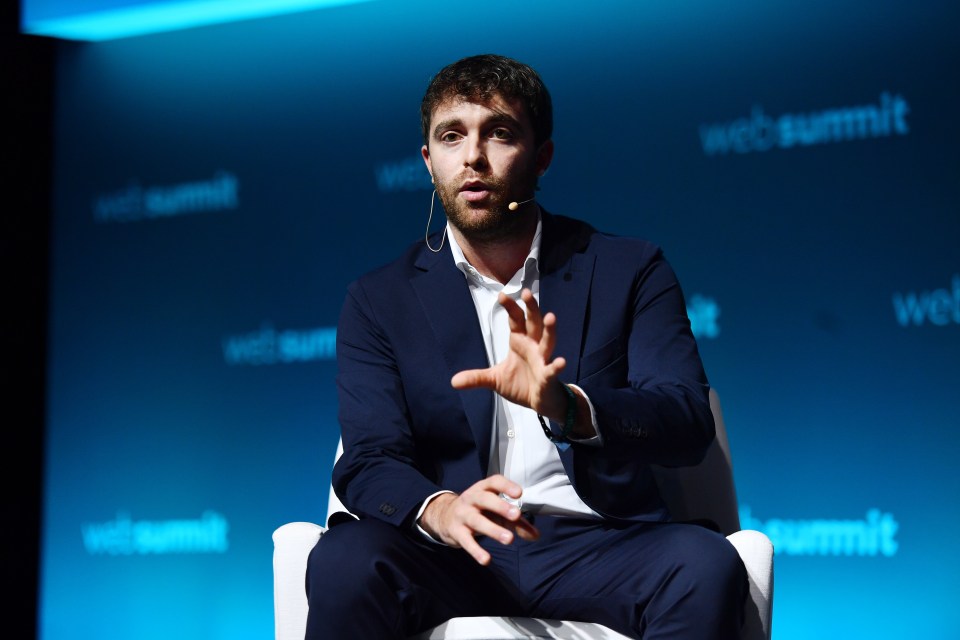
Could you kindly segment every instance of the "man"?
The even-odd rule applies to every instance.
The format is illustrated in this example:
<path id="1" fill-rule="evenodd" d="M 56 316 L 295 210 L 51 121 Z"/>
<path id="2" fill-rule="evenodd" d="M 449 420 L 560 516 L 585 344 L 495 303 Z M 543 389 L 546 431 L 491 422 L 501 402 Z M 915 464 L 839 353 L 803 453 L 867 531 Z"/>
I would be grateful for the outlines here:
<path id="1" fill-rule="evenodd" d="M 682 292 L 660 249 L 651 243 L 601 234 L 583 222 L 547 213 L 533 197 L 553 155 L 551 98 L 535 70 L 503 56 L 468 57 L 444 68 L 432 80 L 422 101 L 423 157 L 447 216 L 446 229 L 413 246 L 395 262 L 366 275 L 350 286 L 338 327 L 338 382 L 343 452 L 334 469 L 334 488 L 357 519 L 342 519 L 328 530 L 311 553 L 307 579 L 309 606 L 307 638 L 403 638 L 456 616 L 515 615 L 594 621 L 635 638 L 738 638 L 746 587 L 745 571 L 735 550 L 721 534 L 697 525 L 670 522 L 649 466 L 698 464 L 714 436 L 707 382 L 687 317 Z"/>

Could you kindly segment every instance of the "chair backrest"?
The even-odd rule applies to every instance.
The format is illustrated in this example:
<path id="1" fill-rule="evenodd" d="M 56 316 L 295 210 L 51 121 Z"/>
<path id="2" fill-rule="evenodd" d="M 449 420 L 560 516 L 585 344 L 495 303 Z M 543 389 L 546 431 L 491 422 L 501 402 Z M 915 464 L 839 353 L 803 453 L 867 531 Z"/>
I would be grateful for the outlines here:
<path id="1" fill-rule="evenodd" d="M 709 520 L 716 524 L 725 536 L 741 530 L 729 442 L 717 392 L 711 388 L 709 397 L 716 428 L 716 436 L 701 463 L 695 466 L 671 468 L 655 466 L 654 473 L 661 493 L 675 520 Z"/>
<path id="2" fill-rule="evenodd" d="M 710 403 L 716 426 L 716 437 L 702 462 L 698 466 L 674 468 L 654 466 L 654 473 L 662 495 L 675 519 L 680 520 L 709 520 L 716 524 L 725 536 L 740 530 L 738 506 L 733 476 L 730 449 L 718 396 L 715 390 L 710 389 Z M 327 521 L 334 513 L 347 511 L 331 487 L 328 500 Z M 342 454 L 342 439 L 338 444 L 335 460 Z"/>
<path id="3" fill-rule="evenodd" d="M 336 494 L 331 483 L 329 493 L 327 514 L 326 517 L 326 522 L 329 526 L 330 518 L 333 514 L 340 512 L 349 512 L 342 503 Z M 338 442 L 334 463 L 342 455 L 343 449 L 342 437 Z"/>

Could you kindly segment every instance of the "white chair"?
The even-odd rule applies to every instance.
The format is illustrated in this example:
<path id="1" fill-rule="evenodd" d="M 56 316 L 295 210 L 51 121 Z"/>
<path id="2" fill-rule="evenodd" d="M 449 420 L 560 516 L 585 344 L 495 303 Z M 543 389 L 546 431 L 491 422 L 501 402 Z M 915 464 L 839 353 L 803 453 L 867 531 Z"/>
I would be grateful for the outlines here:
<path id="1" fill-rule="evenodd" d="M 716 523 L 741 556 L 749 577 L 750 597 L 746 603 L 743 640 L 771 640 L 773 589 L 773 547 L 768 537 L 760 531 L 741 530 L 728 440 L 718 398 L 712 389 L 710 398 L 716 424 L 717 437 L 702 463 L 696 467 L 674 468 L 657 468 L 657 479 L 662 493 L 675 518 L 679 520 L 705 519 Z M 274 530 L 274 576 L 275 640 L 304 640 L 308 606 L 305 591 L 305 575 L 308 554 L 326 529 L 319 525 L 306 522 L 290 522 Z M 455 618 L 416 636 L 410 640 L 510 640 L 547 638 L 569 640 L 629 640 L 624 636 L 600 624 L 531 618 L 490 616 Z M 331 488 L 327 516 L 345 509 Z M 336 456 L 342 452 L 339 444 Z"/>

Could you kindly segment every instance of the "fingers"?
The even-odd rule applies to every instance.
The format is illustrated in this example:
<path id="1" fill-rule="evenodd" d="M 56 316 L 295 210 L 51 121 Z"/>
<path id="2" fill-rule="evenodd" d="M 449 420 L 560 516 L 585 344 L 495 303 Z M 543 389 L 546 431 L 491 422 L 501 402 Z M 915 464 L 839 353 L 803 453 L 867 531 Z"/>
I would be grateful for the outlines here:
<path id="1" fill-rule="evenodd" d="M 524 302 L 526 307 L 526 334 L 535 340 L 539 342 L 543 334 L 544 326 L 544 321 L 537 301 L 529 289 L 524 289 L 521 293 L 521 298 Z"/>
<path id="2" fill-rule="evenodd" d="M 522 494 L 522 488 L 502 475 L 494 475 L 479 481 L 459 496 L 460 504 L 456 510 L 457 525 L 451 529 L 451 534 L 455 541 L 479 563 L 485 566 L 490 560 L 489 553 L 482 548 L 476 540 L 477 536 L 486 536 L 506 545 L 511 544 L 516 536 L 529 541 L 536 540 L 539 536 L 539 532 L 533 525 L 523 518 L 519 509 L 500 495 L 516 499 Z"/>
<path id="3" fill-rule="evenodd" d="M 495 383 L 495 377 L 490 369 L 475 369 L 471 370 L 464 370 L 457 373 L 451 378 L 451 385 L 457 389 L 468 389 L 482 387 L 492 388 Z"/>
<path id="4" fill-rule="evenodd" d="M 548 313 L 542 320 L 543 330 L 540 345 L 541 354 L 545 360 L 549 360 L 550 355 L 552 354 L 555 347 L 557 338 L 556 331 L 557 319 L 553 313 Z"/>
<path id="5" fill-rule="evenodd" d="M 489 489 L 486 498 L 484 511 L 494 525 L 486 535 L 497 540 L 503 544 L 511 544 L 514 534 L 526 540 L 536 540 L 539 536 L 539 532 L 531 523 L 524 518 L 519 508 L 504 497 L 516 500 L 522 496 L 522 487 L 501 475 L 497 474 L 482 481 Z M 495 498 L 491 502 L 490 497 Z M 493 495 L 494 490 L 497 494 Z"/>
<path id="6" fill-rule="evenodd" d="M 472 556 L 478 564 L 485 566 L 489 564 L 491 559 L 490 555 L 477 541 L 472 535 L 466 535 L 463 540 L 461 546 L 464 550 Z"/>
<path id="7" fill-rule="evenodd" d="M 457 373 L 451 378 L 451 386 L 457 389 L 466 389 L 473 388 L 473 384 L 475 377 L 473 370 L 465 370 Z"/>
<path id="8" fill-rule="evenodd" d="M 539 537 L 539 532 L 536 527 L 523 517 L 522 514 L 518 514 L 517 519 L 513 521 L 503 521 L 500 523 L 503 528 L 508 529 L 515 535 L 526 541 L 536 541 Z"/>
<path id="9" fill-rule="evenodd" d="M 520 510 L 502 496 L 516 500 L 522 495 L 522 487 L 504 476 L 496 473 L 476 483 L 463 493 L 462 497 L 483 514 L 485 519 L 490 520 L 489 516 L 494 516 L 505 522 L 515 522 L 520 516 Z M 480 533 L 498 539 L 502 538 L 502 532 L 486 526 Z"/>
<path id="10" fill-rule="evenodd" d="M 499 294 L 498 301 L 508 313 L 510 331 L 528 336 L 536 341 L 540 340 L 543 329 L 543 321 L 538 304 L 532 293 L 528 288 L 521 291 L 521 298 L 526 308 L 526 313 L 515 300 L 503 293 Z"/>
<path id="11" fill-rule="evenodd" d="M 498 296 L 498 302 L 504 308 L 508 315 L 510 331 L 514 333 L 525 333 L 526 323 L 525 313 L 518 303 L 509 296 L 501 292 Z"/>

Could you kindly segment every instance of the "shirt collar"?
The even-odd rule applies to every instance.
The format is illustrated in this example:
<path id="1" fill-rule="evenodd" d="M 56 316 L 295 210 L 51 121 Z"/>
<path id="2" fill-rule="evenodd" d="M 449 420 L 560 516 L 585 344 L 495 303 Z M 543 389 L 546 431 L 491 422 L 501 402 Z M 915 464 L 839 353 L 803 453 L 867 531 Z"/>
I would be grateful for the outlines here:
<path id="1" fill-rule="evenodd" d="M 507 284 L 503 285 L 483 275 L 472 266 L 465 257 L 462 250 L 448 224 L 447 235 L 452 255 L 457 268 L 461 270 L 470 282 L 482 285 L 488 286 L 492 283 L 496 286 L 508 289 L 532 288 L 533 282 L 539 278 L 539 258 L 541 246 L 542 226 L 542 217 L 538 209 L 537 225 L 528 255 L 523 265 Z"/>

